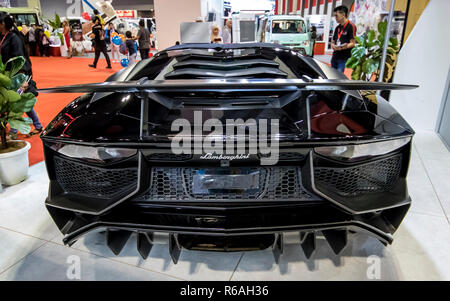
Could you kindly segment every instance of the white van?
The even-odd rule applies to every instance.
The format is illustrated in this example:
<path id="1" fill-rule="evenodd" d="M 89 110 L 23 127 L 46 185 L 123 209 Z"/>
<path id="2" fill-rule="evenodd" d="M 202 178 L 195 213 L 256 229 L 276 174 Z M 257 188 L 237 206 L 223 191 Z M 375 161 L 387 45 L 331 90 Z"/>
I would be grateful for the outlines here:
<path id="1" fill-rule="evenodd" d="M 310 26 L 308 21 L 300 15 L 265 15 L 259 18 L 257 36 L 259 42 L 276 43 L 288 47 L 305 55 L 312 56 L 313 54 L 313 48 L 314 44 L 311 38 Z"/>

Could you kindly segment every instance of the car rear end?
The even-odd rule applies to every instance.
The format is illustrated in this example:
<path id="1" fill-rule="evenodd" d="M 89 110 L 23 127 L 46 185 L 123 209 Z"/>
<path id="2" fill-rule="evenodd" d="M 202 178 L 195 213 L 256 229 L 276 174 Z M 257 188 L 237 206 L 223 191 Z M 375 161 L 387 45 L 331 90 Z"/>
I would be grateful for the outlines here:
<path id="1" fill-rule="evenodd" d="M 103 93 L 87 94 L 78 98 L 61 112 L 48 127 L 42 137 L 50 183 L 49 195 L 46 201 L 48 211 L 65 237 L 64 242 L 70 245 L 89 232 L 100 229 L 106 231 L 106 244 L 118 255 L 132 233 L 137 234 L 137 249 L 142 257 L 147 258 L 152 246 L 164 237 L 173 260 L 177 262 L 182 249 L 220 251 L 239 251 L 272 248 L 277 262 L 282 252 L 284 234 L 295 232 L 308 259 L 315 250 L 317 237 L 325 238 L 334 252 L 339 254 L 347 245 L 349 233 L 363 232 L 388 245 L 411 204 L 406 184 L 413 131 L 385 100 L 378 98 L 376 103 L 356 91 L 296 89 L 283 83 L 292 78 L 302 78 L 306 81 L 329 76 L 334 73 L 312 59 L 303 58 L 288 49 L 266 47 L 228 48 L 215 50 L 176 48 L 159 54 L 150 62 L 118 75 L 129 80 L 138 79 L 144 71 L 160 88 L 143 92 Z M 209 119 L 225 125 L 230 119 L 241 132 L 216 135 L 207 125 Z M 220 154 L 194 148 L 212 134 L 216 144 L 222 140 L 224 152 Z M 190 152 L 182 152 L 172 144 L 176 137 L 188 138 Z M 181 119 L 192 125 L 189 135 L 172 125 Z M 276 130 L 262 131 L 262 121 L 279 123 Z M 257 78 L 262 78 L 271 84 L 261 88 Z M 238 151 L 238 143 L 245 141 L 244 153 Z M 250 141 L 259 140 L 259 148 L 251 148 Z M 232 77 L 237 80 L 217 81 L 219 77 Z M 270 152 L 261 147 L 261 143 L 269 147 Z M 257 134 L 252 136 L 252 124 Z"/>

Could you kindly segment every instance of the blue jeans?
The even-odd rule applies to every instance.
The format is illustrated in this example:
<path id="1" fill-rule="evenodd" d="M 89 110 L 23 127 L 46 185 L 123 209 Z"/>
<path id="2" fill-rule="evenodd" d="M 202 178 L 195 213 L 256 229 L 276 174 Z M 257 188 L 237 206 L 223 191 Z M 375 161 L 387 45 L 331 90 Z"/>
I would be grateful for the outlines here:
<path id="1" fill-rule="evenodd" d="M 345 66 L 347 59 L 335 59 L 333 55 L 331 62 L 332 69 L 333 68 L 339 70 L 340 72 L 344 72 L 345 70 Z"/>
<path id="2" fill-rule="evenodd" d="M 34 109 L 30 110 L 32 111 L 25 113 L 32 119 L 34 127 L 37 129 L 42 129 L 43 127 L 39 120 L 39 119 Z M 10 131 L 12 133 L 17 134 L 18 130 L 16 129 L 11 128 Z"/>

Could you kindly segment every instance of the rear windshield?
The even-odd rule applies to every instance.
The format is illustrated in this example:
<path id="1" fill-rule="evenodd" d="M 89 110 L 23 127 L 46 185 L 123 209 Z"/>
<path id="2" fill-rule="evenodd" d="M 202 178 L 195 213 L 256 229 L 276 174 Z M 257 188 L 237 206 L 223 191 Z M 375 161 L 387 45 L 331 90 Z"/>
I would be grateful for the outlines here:
<path id="1" fill-rule="evenodd" d="M 289 34 L 302 33 L 306 33 L 306 28 L 305 23 L 301 20 L 273 20 L 272 25 L 272 33 L 281 34 Z"/>

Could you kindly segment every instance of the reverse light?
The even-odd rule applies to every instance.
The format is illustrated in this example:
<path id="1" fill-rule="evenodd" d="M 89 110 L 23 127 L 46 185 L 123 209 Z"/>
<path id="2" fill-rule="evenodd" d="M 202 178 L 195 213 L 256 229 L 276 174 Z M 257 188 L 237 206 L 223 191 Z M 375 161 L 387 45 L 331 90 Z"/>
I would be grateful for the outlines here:
<path id="1" fill-rule="evenodd" d="M 411 141 L 411 137 L 399 139 L 379 142 L 356 145 L 333 146 L 319 147 L 315 148 L 315 152 L 321 155 L 341 160 L 351 161 L 368 157 L 383 155 L 394 151 L 402 147 Z"/>
<path id="2" fill-rule="evenodd" d="M 73 158 L 90 160 L 97 161 L 102 163 L 106 163 L 119 160 L 128 158 L 137 154 L 137 149 L 118 148 L 98 147 L 93 147 L 77 145 L 69 144 L 61 145 L 63 144 L 55 144 L 49 147 L 53 148 L 52 149 L 65 156 Z"/>

